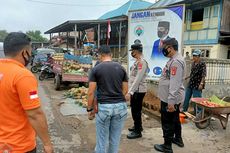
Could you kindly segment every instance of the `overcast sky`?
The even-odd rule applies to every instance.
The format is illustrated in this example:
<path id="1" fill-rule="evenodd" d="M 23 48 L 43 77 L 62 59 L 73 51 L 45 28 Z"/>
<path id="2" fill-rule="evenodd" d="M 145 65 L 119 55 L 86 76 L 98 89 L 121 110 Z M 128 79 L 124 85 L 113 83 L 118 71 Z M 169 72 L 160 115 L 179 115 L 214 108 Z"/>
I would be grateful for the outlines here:
<path id="1" fill-rule="evenodd" d="M 29 30 L 39 30 L 43 33 L 51 28 L 60 24 L 68 20 L 77 20 L 98 19 L 102 15 L 107 12 L 113 10 L 129 1 L 127 0 L 0 0 L 0 30 L 7 30 L 8 32 L 17 31 L 21 31 L 25 32 Z M 153 3 L 156 0 L 145 0 Z"/>

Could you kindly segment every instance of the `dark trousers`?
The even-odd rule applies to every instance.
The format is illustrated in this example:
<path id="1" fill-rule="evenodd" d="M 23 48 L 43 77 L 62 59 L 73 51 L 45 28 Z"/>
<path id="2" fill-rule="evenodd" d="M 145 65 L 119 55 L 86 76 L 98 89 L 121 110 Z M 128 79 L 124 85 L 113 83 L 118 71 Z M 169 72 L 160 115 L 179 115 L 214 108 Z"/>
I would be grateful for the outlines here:
<path id="1" fill-rule="evenodd" d="M 141 132 L 141 130 L 140 130 L 142 127 L 142 120 L 141 116 L 142 112 L 142 107 L 143 99 L 145 95 L 145 93 L 137 93 L 135 92 L 131 97 L 131 102 L 130 100 L 131 106 L 131 110 L 132 116 L 134 123 L 135 131 L 137 132 Z"/>
<path id="2" fill-rule="evenodd" d="M 181 124 L 179 119 L 179 115 L 180 111 L 179 108 L 180 104 L 176 104 L 175 107 L 176 111 L 172 112 L 168 112 L 167 109 L 168 104 L 162 101 L 161 102 L 161 119 L 162 125 L 163 135 L 165 142 L 165 144 L 171 145 L 174 134 L 176 138 L 181 138 Z"/>
<path id="3" fill-rule="evenodd" d="M 36 148 L 34 148 L 34 149 L 28 152 L 25 153 L 36 153 Z"/>

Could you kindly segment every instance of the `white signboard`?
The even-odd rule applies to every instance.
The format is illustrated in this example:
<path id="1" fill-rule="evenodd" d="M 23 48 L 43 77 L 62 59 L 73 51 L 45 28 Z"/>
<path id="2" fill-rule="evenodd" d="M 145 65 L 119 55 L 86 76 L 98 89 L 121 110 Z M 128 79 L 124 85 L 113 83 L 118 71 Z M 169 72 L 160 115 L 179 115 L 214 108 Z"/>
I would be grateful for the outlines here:
<path id="1" fill-rule="evenodd" d="M 158 80 L 166 63 L 168 60 L 162 53 L 161 45 L 163 40 L 170 37 L 174 38 L 178 41 L 179 45 L 179 52 L 181 52 L 182 44 L 183 23 L 184 15 L 184 5 L 177 6 L 173 6 L 165 8 L 155 9 L 150 9 L 137 11 L 133 11 L 129 12 L 128 18 L 129 24 L 128 36 L 129 40 L 128 44 L 129 50 L 136 39 L 140 40 L 143 45 L 143 54 L 148 63 L 149 67 L 148 79 Z M 135 60 L 131 56 L 129 51 L 129 69 Z"/>

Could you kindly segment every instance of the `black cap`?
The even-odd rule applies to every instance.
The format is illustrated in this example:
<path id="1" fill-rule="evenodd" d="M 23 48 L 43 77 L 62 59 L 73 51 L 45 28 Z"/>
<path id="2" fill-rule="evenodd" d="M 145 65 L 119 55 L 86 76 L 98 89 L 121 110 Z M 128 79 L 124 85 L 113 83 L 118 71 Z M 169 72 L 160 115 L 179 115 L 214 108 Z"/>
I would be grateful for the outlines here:
<path id="1" fill-rule="evenodd" d="M 136 44 L 131 45 L 131 49 L 128 51 L 137 50 L 140 52 L 142 52 L 143 48 L 142 44 L 138 43 L 134 43 Z"/>
<path id="2" fill-rule="evenodd" d="M 165 21 L 159 21 L 158 26 L 159 27 L 163 27 L 167 29 L 169 29 L 170 23 L 171 22 Z"/>
<path id="3" fill-rule="evenodd" d="M 162 48 L 164 48 L 169 45 L 169 46 L 173 46 L 175 50 L 178 50 L 178 41 L 174 38 L 168 38 L 164 40 L 163 39 L 163 43 Z"/>
<path id="4" fill-rule="evenodd" d="M 111 51 L 110 47 L 106 45 L 103 45 L 99 48 L 98 53 L 101 54 L 107 54 L 111 53 Z"/>

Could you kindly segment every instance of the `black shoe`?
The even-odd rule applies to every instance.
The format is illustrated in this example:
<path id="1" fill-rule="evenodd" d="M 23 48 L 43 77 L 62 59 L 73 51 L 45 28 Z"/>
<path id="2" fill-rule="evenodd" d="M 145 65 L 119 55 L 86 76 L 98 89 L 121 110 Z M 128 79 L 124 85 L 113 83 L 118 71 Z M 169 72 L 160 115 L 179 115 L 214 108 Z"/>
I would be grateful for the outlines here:
<path id="1" fill-rule="evenodd" d="M 160 152 L 169 153 L 173 153 L 173 151 L 171 147 L 169 146 L 163 145 L 165 144 L 155 144 L 154 147 L 154 149 Z"/>
<path id="2" fill-rule="evenodd" d="M 184 147 L 184 144 L 182 138 L 173 138 L 172 143 L 173 143 L 180 147 Z"/>
<path id="3" fill-rule="evenodd" d="M 130 132 L 135 131 L 135 126 L 134 126 L 130 128 L 127 129 L 130 131 Z M 140 129 L 141 133 L 143 131 L 143 127 L 141 127 Z"/>
<path id="4" fill-rule="evenodd" d="M 127 138 L 130 139 L 134 139 L 142 137 L 142 136 L 141 132 L 132 131 L 132 132 L 127 135 Z"/>

